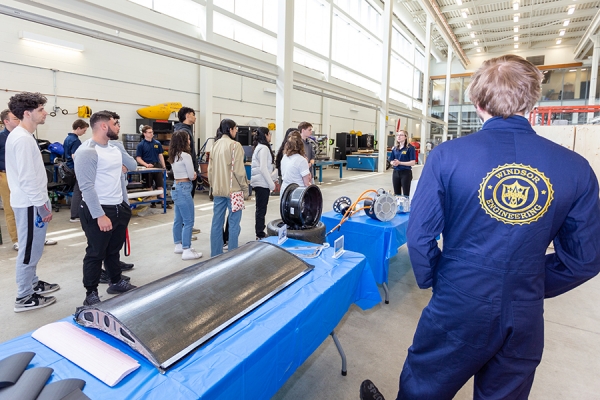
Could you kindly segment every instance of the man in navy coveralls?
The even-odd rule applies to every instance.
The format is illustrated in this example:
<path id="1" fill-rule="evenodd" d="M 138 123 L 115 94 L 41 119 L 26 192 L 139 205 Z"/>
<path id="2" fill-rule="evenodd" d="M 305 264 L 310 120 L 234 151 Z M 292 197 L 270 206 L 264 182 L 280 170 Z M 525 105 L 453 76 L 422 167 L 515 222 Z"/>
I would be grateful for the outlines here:
<path id="1" fill-rule="evenodd" d="M 432 150 L 423 170 L 412 204 L 407 234 L 409 255 L 418 285 L 421 289 L 433 288 L 432 298 L 423 311 L 400 377 L 398 399 L 450 399 L 474 375 L 474 399 L 527 399 L 532 385 L 535 371 L 541 360 L 544 343 L 543 300 L 565 293 L 597 275 L 600 269 L 600 211 L 598 181 L 588 162 L 576 153 L 537 135 L 524 117 L 540 98 L 542 76 L 537 68 L 521 57 L 508 55 L 486 61 L 473 76 L 469 89 L 470 98 L 484 123 L 480 132 L 444 143 Z M 361 387 L 361 399 L 383 398 L 371 381 L 365 381 Z M 443 233 L 443 250 L 439 249 L 435 237 Z M 555 252 L 546 256 L 546 250 L 552 242 Z"/>

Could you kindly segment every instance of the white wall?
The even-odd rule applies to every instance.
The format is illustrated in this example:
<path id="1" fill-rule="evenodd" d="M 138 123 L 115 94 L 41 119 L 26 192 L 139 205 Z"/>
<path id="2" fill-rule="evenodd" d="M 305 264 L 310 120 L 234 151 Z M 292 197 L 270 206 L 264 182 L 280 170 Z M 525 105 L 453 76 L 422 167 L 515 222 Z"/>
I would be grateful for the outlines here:
<path id="1" fill-rule="evenodd" d="M 195 109 L 199 109 L 199 66 L 96 39 L 25 21 L 0 15 L 0 48 L 4 49 L 0 63 L 0 108 L 4 108 L 11 96 L 22 91 L 39 91 L 49 99 L 46 108 L 49 112 L 54 105 L 53 70 L 57 70 L 56 79 L 57 106 L 69 110 L 69 115 L 58 114 L 55 118 L 48 116 L 45 124 L 38 127 L 38 137 L 52 141 L 63 141 L 77 115 L 77 106 L 88 105 L 95 111 L 108 109 L 121 114 L 121 133 L 134 133 L 135 129 L 136 109 L 160 103 L 177 101 Z M 216 128 L 221 118 L 231 118 L 241 125 L 246 125 L 252 120 L 262 120 L 267 124 L 275 120 L 275 95 L 264 91 L 265 87 L 274 89 L 274 85 L 233 74 L 214 70 L 213 75 L 213 121 Z M 354 130 L 374 134 L 376 127 L 376 114 L 374 110 L 331 99 L 331 133 Z M 296 90 L 292 97 L 292 125 L 305 121 L 312 123 L 316 132 L 322 132 L 322 97 Z M 85 51 L 78 52 L 58 50 L 42 45 L 33 45 L 19 39 L 19 31 L 27 31 L 85 45 Z M 199 135 L 202 143 L 215 133 Z"/>

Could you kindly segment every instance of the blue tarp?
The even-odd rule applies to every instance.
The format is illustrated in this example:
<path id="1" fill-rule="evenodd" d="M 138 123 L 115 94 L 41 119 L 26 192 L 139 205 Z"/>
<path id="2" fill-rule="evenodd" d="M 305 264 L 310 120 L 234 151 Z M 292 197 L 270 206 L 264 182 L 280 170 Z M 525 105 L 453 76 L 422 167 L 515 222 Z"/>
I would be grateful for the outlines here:
<path id="1" fill-rule="evenodd" d="M 406 231 L 408 224 L 409 214 L 398 214 L 390 221 L 384 222 L 376 220 L 368 216 L 361 211 L 346 221 L 341 228 L 328 236 L 327 241 L 332 246 L 337 238 L 344 235 L 344 248 L 365 255 L 373 272 L 376 282 L 380 284 L 388 282 L 389 259 L 396 255 L 399 247 L 406 243 Z M 333 211 L 322 214 L 321 221 L 325 224 L 327 233 L 341 221 L 342 215 Z"/>
<path id="2" fill-rule="evenodd" d="M 0 345 L 0 359 L 21 351 L 32 351 L 36 353 L 29 367 L 48 366 L 54 369 L 50 382 L 68 378 L 79 378 L 87 381 L 83 392 L 93 399 L 152 399 L 169 400 L 199 398 L 210 399 L 269 399 L 332 332 L 353 302 L 365 310 L 378 304 L 381 300 L 373 275 L 363 255 L 347 251 L 340 259 L 332 259 L 333 249 L 328 248 L 318 258 L 305 260 L 316 267 L 312 271 L 235 323 L 170 369 L 163 375 L 143 357 L 120 341 L 95 329 L 81 328 L 136 359 L 142 365 L 112 389 L 77 366 L 35 340 L 28 333 Z M 281 247 L 305 246 L 314 244 L 288 239 Z M 352 354 L 352 348 L 345 348 L 346 354 Z M 72 317 L 64 319 L 74 324 Z M 277 242 L 273 236 L 268 241 Z M 343 346 L 345 339 L 339 337 Z"/>

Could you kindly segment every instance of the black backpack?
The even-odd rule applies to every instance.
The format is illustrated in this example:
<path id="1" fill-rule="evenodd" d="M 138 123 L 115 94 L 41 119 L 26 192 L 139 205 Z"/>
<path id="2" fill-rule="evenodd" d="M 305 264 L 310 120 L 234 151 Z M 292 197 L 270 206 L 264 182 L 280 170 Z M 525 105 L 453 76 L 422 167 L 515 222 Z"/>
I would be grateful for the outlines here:
<path id="1" fill-rule="evenodd" d="M 67 165 L 66 161 L 57 158 L 57 172 L 59 179 L 66 184 L 70 186 L 74 186 L 76 182 L 75 172 Z"/>

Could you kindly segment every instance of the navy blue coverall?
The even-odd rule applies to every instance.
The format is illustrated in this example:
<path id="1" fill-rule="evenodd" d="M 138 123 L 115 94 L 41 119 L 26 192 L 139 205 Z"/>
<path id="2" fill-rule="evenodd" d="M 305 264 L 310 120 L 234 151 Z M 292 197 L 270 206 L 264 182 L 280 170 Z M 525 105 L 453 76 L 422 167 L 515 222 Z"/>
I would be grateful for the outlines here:
<path id="1" fill-rule="evenodd" d="M 541 359 L 544 342 L 543 299 L 556 296 L 576 287 L 598 274 L 600 267 L 600 211 L 598 181 L 588 162 L 576 153 L 537 135 L 524 117 L 513 116 L 506 119 L 494 117 L 485 122 L 480 132 L 442 144 L 433 149 L 424 168 L 412 204 L 407 236 L 410 259 L 419 288 L 433 288 L 432 298 L 423 311 L 401 375 L 398 399 L 450 399 L 474 375 L 474 397 L 478 399 L 526 399 L 533 383 L 535 370 Z M 443 233 L 443 251 L 439 249 L 435 237 Z M 555 254 L 545 255 L 550 242 L 554 243 Z"/>

